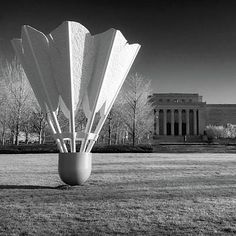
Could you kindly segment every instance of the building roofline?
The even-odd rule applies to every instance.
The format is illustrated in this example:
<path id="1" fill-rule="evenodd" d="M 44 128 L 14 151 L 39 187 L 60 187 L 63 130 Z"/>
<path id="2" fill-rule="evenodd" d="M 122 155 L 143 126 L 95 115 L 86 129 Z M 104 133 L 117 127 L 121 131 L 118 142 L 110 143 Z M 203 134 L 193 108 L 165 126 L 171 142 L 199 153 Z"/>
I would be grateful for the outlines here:
<path id="1" fill-rule="evenodd" d="M 207 106 L 217 107 L 222 106 L 235 107 L 236 107 L 236 104 L 207 104 Z"/>
<path id="2" fill-rule="evenodd" d="M 199 96 L 199 94 L 197 93 L 154 93 L 151 95 L 185 95 L 190 96 L 195 95 Z"/>

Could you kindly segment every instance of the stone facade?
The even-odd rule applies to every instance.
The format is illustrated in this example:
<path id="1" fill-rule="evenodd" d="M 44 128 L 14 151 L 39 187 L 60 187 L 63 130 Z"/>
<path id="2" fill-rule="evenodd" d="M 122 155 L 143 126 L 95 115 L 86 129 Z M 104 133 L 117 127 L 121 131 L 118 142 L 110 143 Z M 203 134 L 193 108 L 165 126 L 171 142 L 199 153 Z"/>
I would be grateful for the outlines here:
<path id="1" fill-rule="evenodd" d="M 227 123 L 236 124 L 236 104 L 207 104 L 202 100 L 202 96 L 196 93 L 159 93 L 151 95 L 151 100 L 154 106 L 154 137 L 169 136 L 199 136 L 203 134 L 205 129 L 206 125 L 210 124 L 215 125 L 226 125 Z"/>
<path id="2" fill-rule="evenodd" d="M 236 125 L 236 104 L 207 104 L 206 109 L 206 117 L 207 121 L 206 122 L 207 124 L 216 125 L 221 125 L 226 126 L 228 123 Z"/>

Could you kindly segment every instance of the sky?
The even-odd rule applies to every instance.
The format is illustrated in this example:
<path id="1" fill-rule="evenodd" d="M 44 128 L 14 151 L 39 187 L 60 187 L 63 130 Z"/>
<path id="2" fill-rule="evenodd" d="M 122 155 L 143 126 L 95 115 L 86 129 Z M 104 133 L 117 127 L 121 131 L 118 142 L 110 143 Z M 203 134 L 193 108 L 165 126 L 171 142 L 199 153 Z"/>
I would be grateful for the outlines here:
<path id="1" fill-rule="evenodd" d="M 146 79 L 151 80 L 153 93 L 199 93 L 207 103 L 236 103 L 236 1 L 230 0 L 167 0 L 123 1 L 103 0 L 93 1 L 89 0 L 65 1 L 27 1 L 19 0 L 14 3 L 11 1 L 1 2 L 0 17 L 0 53 L 10 59 L 14 54 L 10 41 L 13 38 L 20 37 L 21 26 L 27 24 L 47 34 L 58 26 L 64 21 L 69 20 L 76 21 L 82 24 L 93 34 L 104 32 L 110 28 L 114 28 L 121 31 L 129 43 L 140 43 L 141 49 L 129 73 L 138 73 Z"/>

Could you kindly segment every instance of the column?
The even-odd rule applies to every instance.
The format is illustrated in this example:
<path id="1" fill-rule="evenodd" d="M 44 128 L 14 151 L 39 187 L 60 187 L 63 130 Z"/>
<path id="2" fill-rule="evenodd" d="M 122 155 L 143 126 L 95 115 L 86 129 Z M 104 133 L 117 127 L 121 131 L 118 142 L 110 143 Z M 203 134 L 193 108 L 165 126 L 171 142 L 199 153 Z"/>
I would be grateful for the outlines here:
<path id="1" fill-rule="evenodd" d="M 182 109 L 178 109 L 178 122 L 179 132 L 179 136 L 183 135 L 182 134 Z"/>
<path id="2" fill-rule="evenodd" d="M 189 127 L 189 109 L 186 109 L 186 134 L 189 135 L 190 128 Z"/>
<path id="3" fill-rule="evenodd" d="M 163 109 L 163 134 L 166 135 L 167 135 L 167 110 L 165 109 Z"/>
<path id="4" fill-rule="evenodd" d="M 171 135 L 174 136 L 174 109 L 171 109 Z"/>
<path id="5" fill-rule="evenodd" d="M 155 131 L 156 135 L 159 135 L 159 109 L 157 109 L 156 112 L 155 116 L 156 126 L 156 131 L 155 129 L 156 133 Z"/>
<path id="6" fill-rule="evenodd" d="M 197 111 L 195 108 L 193 111 L 193 115 L 194 129 L 194 135 L 197 135 Z"/>
<path id="7" fill-rule="evenodd" d="M 153 134 L 156 135 L 156 109 L 154 109 L 154 118 L 153 122 L 154 120 L 153 130 Z"/>

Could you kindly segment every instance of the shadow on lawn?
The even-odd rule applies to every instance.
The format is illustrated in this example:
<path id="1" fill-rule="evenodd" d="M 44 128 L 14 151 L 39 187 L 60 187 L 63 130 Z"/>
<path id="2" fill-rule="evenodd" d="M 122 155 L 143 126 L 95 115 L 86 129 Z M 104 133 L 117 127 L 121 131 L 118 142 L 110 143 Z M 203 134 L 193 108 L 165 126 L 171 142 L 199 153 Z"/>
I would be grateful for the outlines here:
<path id="1" fill-rule="evenodd" d="M 25 190 L 30 189 L 55 189 L 55 187 L 45 186 L 29 185 L 0 185 L 0 189 L 27 189 Z"/>
<path id="2" fill-rule="evenodd" d="M 54 186 L 56 187 L 46 186 L 30 185 L 0 185 L 0 190 L 3 189 L 23 189 L 27 190 L 42 189 L 47 189 L 58 190 L 56 189 L 61 190 L 69 190 L 74 187 L 71 186 L 65 185 Z"/>

